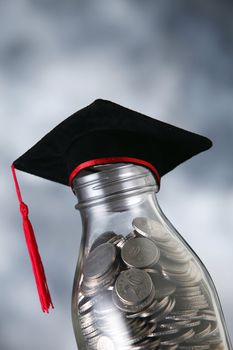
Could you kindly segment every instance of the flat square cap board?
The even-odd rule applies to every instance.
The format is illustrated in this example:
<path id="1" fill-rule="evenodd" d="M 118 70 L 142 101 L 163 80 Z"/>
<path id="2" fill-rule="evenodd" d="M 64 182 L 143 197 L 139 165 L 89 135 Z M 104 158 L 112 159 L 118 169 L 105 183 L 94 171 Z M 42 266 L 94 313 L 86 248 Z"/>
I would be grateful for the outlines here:
<path id="1" fill-rule="evenodd" d="M 87 161 L 95 159 L 111 157 L 128 157 L 140 159 L 152 164 L 157 170 L 161 177 L 181 163 L 195 155 L 207 149 L 211 146 L 211 141 L 205 137 L 196 134 L 168 124 L 137 112 L 107 100 L 97 99 L 92 103 L 70 116 L 58 125 L 31 148 L 14 162 L 15 168 L 62 184 L 70 185 L 70 176 L 77 166 Z"/>
<path id="2" fill-rule="evenodd" d="M 44 271 L 32 227 L 28 217 L 28 209 L 22 199 L 16 176 L 16 169 L 65 185 L 70 186 L 75 176 L 82 170 L 94 165 L 121 162 L 129 162 L 148 167 L 153 173 L 159 186 L 161 177 L 182 163 L 195 155 L 208 149 L 212 146 L 212 142 L 206 137 L 180 128 L 153 118 L 108 100 L 97 99 L 92 103 L 71 115 L 49 132 L 25 153 L 13 162 L 12 171 L 21 210 L 25 235 L 31 259 L 38 290 L 43 311 L 48 311 L 49 305 L 53 307 L 48 288 Z"/>

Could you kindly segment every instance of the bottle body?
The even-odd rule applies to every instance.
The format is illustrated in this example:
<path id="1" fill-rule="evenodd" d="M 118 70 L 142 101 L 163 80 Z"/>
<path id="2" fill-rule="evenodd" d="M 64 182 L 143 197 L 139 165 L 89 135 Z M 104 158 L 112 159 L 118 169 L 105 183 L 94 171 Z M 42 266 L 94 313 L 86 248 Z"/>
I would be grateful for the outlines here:
<path id="1" fill-rule="evenodd" d="M 96 173 L 74 179 L 73 189 L 79 200 L 77 207 L 80 211 L 83 225 L 83 233 L 78 263 L 74 280 L 72 300 L 72 314 L 74 330 L 79 350 L 90 349 L 104 350 L 109 349 L 193 349 L 197 350 L 208 349 L 231 349 L 230 342 L 217 294 L 210 276 L 200 260 L 172 225 L 160 209 L 156 196 L 158 186 L 153 175 L 147 168 L 131 164 L 119 164 L 100 167 L 95 167 Z"/>

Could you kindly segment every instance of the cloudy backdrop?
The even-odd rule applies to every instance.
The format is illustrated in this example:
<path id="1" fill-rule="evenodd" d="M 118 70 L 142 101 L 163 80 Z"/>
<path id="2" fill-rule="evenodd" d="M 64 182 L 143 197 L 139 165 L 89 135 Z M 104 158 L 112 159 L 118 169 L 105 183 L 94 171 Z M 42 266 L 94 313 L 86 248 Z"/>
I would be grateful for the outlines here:
<path id="1" fill-rule="evenodd" d="M 43 349 L 76 350 L 70 314 L 70 302 L 73 278 L 79 249 L 81 226 L 79 214 L 74 208 L 76 201 L 69 188 L 21 172 L 17 172 L 24 198 L 30 207 L 30 216 L 34 226 L 55 308 L 49 315 L 43 314 L 40 307 L 23 235 L 16 197 L 10 172 L 10 164 L 56 125 L 72 113 L 92 102 L 96 98 L 108 99 L 161 120 L 207 136 L 213 141 L 214 145 L 210 150 L 186 162 L 163 178 L 158 199 L 165 214 L 201 258 L 214 280 L 222 305 L 231 338 L 233 337 L 233 281 L 232 277 L 233 255 L 233 93 L 233 23 L 232 18 L 233 2 L 225 0 L 172 0 L 116 0 L 0 0 L 0 114 L 1 118 L 0 139 L 0 217 L 1 221 L 0 250 L 0 350 L 39 350 Z"/>

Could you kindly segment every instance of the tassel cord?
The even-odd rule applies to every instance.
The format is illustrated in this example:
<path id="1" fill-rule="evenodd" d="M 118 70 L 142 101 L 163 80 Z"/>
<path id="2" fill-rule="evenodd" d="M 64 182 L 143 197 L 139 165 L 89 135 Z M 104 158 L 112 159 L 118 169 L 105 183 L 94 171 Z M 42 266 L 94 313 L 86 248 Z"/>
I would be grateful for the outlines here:
<path id="1" fill-rule="evenodd" d="M 16 174 L 14 165 L 12 164 L 11 168 L 15 186 L 16 191 L 20 207 L 20 212 L 22 217 L 23 227 L 26 242 L 28 249 L 29 254 L 36 283 L 39 297 L 43 313 L 44 312 L 49 312 L 49 307 L 54 308 L 49 291 L 44 270 L 37 244 L 33 228 L 28 216 L 29 213 L 27 205 L 23 202 Z"/>

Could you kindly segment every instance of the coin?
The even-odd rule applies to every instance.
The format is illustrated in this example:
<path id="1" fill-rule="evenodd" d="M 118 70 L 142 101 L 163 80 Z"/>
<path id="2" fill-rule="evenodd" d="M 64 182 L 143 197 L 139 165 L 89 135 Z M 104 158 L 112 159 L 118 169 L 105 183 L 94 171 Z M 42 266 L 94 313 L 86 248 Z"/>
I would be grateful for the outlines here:
<path id="1" fill-rule="evenodd" d="M 168 330 L 164 330 L 152 333 L 148 336 L 152 337 L 163 337 L 169 335 L 175 334 L 179 332 L 179 329 L 172 329 Z"/>
<path id="2" fill-rule="evenodd" d="M 134 310 L 128 308 L 127 311 L 127 312 L 131 312 L 125 315 L 129 319 L 134 319 L 138 317 L 143 318 L 149 317 L 150 316 L 154 314 L 156 310 L 156 307 L 158 303 L 156 299 L 153 300 L 152 300 L 152 298 L 148 302 L 148 298 L 144 304 L 147 304 L 147 308 L 146 306 L 142 308 L 136 308 L 140 311 L 137 311 L 134 307 Z M 153 301 L 152 302 L 150 302 L 151 300 Z M 154 298 L 154 295 L 153 296 Z"/>
<path id="3" fill-rule="evenodd" d="M 209 335 L 211 331 L 211 323 L 209 322 L 202 321 L 202 322 L 197 328 L 196 326 L 195 334 L 192 339 L 192 342 L 200 341 L 205 337 Z"/>
<path id="4" fill-rule="evenodd" d="M 182 350 L 207 350 L 211 347 L 207 344 L 197 345 L 191 345 L 187 344 L 189 345 L 184 346 L 186 345 L 179 346 L 179 349 Z"/>
<path id="5" fill-rule="evenodd" d="M 181 343 L 191 338 L 192 338 L 195 333 L 193 329 L 191 329 L 181 334 L 176 337 L 170 337 L 170 340 L 169 337 L 165 340 L 161 341 L 161 344 L 164 345 L 176 345 L 177 343 Z"/>
<path id="6" fill-rule="evenodd" d="M 155 297 L 156 299 L 160 299 L 170 295 L 174 293 L 176 291 L 176 287 L 175 284 L 168 280 L 167 280 L 161 276 L 160 276 L 157 274 L 150 274 L 152 280 L 155 288 Z"/>
<path id="7" fill-rule="evenodd" d="M 159 248 L 161 253 L 161 257 L 164 257 L 176 263 L 176 264 L 181 263 L 189 262 L 190 258 L 191 260 L 191 256 L 190 254 L 187 250 L 182 244 L 177 242 L 175 239 L 171 239 L 170 241 L 165 244 L 163 244 L 159 242 L 157 242 L 157 244 Z"/>
<path id="8" fill-rule="evenodd" d="M 84 266 L 83 273 L 86 278 L 95 278 L 99 277 L 105 273 L 107 272 L 114 262 L 116 258 L 116 249 L 114 245 L 110 243 L 103 243 L 95 248 L 93 251 L 91 251 L 87 258 Z"/>
<path id="9" fill-rule="evenodd" d="M 87 257 L 86 264 L 83 271 L 83 279 L 81 285 L 81 290 L 84 296 L 89 297 L 99 293 L 99 292 L 112 287 L 115 281 L 116 276 L 119 272 L 120 268 L 120 262 L 117 258 L 117 253 L 115 245 L 110 243 L 103 243 L 90 252 L 89 256 Z"/>
<path id="10" fill-rule="evenodd" d="M 117 275 L 119 270 L 119 266 L 114 269 L 110 269 L 112 270 L 106 275 L 102 276 L 102 278 L 96 279 L 91 282 L 91 283 L 85 280 L 84 279 L 81 285 L 81 290 L 84 295 L 90 297 L 92 297 L 103 291 L 108 289 L 112 289 L 114 287 L 112 287 L 115 281 L 116 275 Z"/>
<path id="11" fill-rule="evenodd" d="M 168 303 L 161 308 L 160 309 L 160 310 L 157 309 L 155 313 L 149 317 L 148 322 L 157 323 L 158 323 L 162 320 L 173 310 L 175 303 L 175 299 L 170 298 L 172 299 L 168 300 Z"/>
<path id="12" fill-rule="evenodd" d="M 127 240 L 132 238 L 136 238 L 138 235 L 137 236 L 137 231 L 135 230 L 131 232 L 125 237 L 126 239 Z"/>
<path id="13" fill-rule="evenodd" d="M 175 273 L 166 271 L 166 273 L 173 282 L 180 285 L 180 286 L 187 287 L 195 286 L 198 282 L 200 282 L 202 278 L 200 271 L 194 262 L 190 261 L 189 267 L 187 271 L 183 273 Z"/>
<path id="14" fill-rule="evenodd" d="M 160 254 L 159 250 L 154 242 L 146 238 L 134 238 L 127 240 L 123 247 L 121 251 L 121 256 L 126 265 L 130 267 L 142 268 L 149 267 L 157 263 L 158 259 L 159 261 Z"/>
<path id="15" fill-rule="evenodd" d="M 186 319 L 186 320 L 179 321 L 171 320 L 170 321 L 165 318 L 160 322 L 159 327 L 163 329 L 171 329 L 175 328 L 178 329 L 184 327 L 190 323 L 190 320 Z"/>
<path id="16" fill-rule="evenodd" d="M 89 325 L 85 327 L 82 328 L 82 331 L 85 336 L 92 336 L 94 332 L 95 333 L 97 332 L 96 325 L 94 324 L 90 324 L 92 325 Z"/>
<path id="17" fill-rule="evenodd" d="M 152 219 L 145 217 L 137 217 L 133 219 L 132 224 L 133 228 L 141 235 L 145 237 L 152 238 L 158 241 L 162 242 L 166 242 L 170 239 L 170 235 L 168 232 L 161 223 Z"/>
<path id="18" fill-rule="evenodd" d="M 170 260 L 162 256 L 161 255 L 159 262 L 160 267 L 168 273 L 173 273 L 177 274 L 179 273 L 183 273 L 187 272 L 190 266 L 190 262 L 179 263 L 174 262 L 174 260 Z"/>
<path id="19" fill-rule="evenodd" d="M 144 271 L 134 268 L 124 271 L 122 271 L 116 279 L 115 288 L 116 293 L 120 299 L 122 301 L 127 304 L 131 304 L 136 305 L 140 304 L 140 302 L 144 301 L 151 293 L 153 286 L 153 284 L 149 274 Z"/>
<path id="20" fill-rule="evenodd" d="M 126 317 L 130 317 L 130 313 L 133 318 L 139 316 L 136 314 L 140 312 L 143 310 L 148 307 L 153 303 L 154 299 L 154 288 L 153 288 L 151 293 L 145 300 L 140 302 L 140 303 L 133 305 L 128 304 L 120 300 L 120 299 L 115 290 L 112 291 L 112 296 L 114 304 L 121 310 L 128 314 L 126 316 Z"/>
<path id="21" fill-rule="evenodd" d="M 84 313 L 84 312 L 89 310 L 93 307 L 94 303 L 94 300 L 87 297 L 84 297 L 79 303 L 79 309 L 80 313 Z"/>
<path id="22" fill-rule="evenodd" d="M 202 293 L 201 289 L 199 285 L 195 285 L 197 286 L 189 286 L 187 287 L 177 286 L 176 291 L 175 293 L 177 297 L 194 296 L 202 295 Z"/>
<path id="23" fill-rule="evenodd" d="M 98 246 L 104 243 L 106 243 L 111 239 L 117 236 L 113 231 L 107 231 L 103 233 L 99 236 L 97 238 L 93 243 L 90 250 L 91 251 L 97 247 Z"/>
<path id="24" fill-rule="evenodd" d="M 122 248 L 124 246 L 126 239 L 125 240 L 124 236 L 120 235 L 117 235 L 108 240 L 109 243 L 113 243 L 116 246 L 120 248 Z"/>

